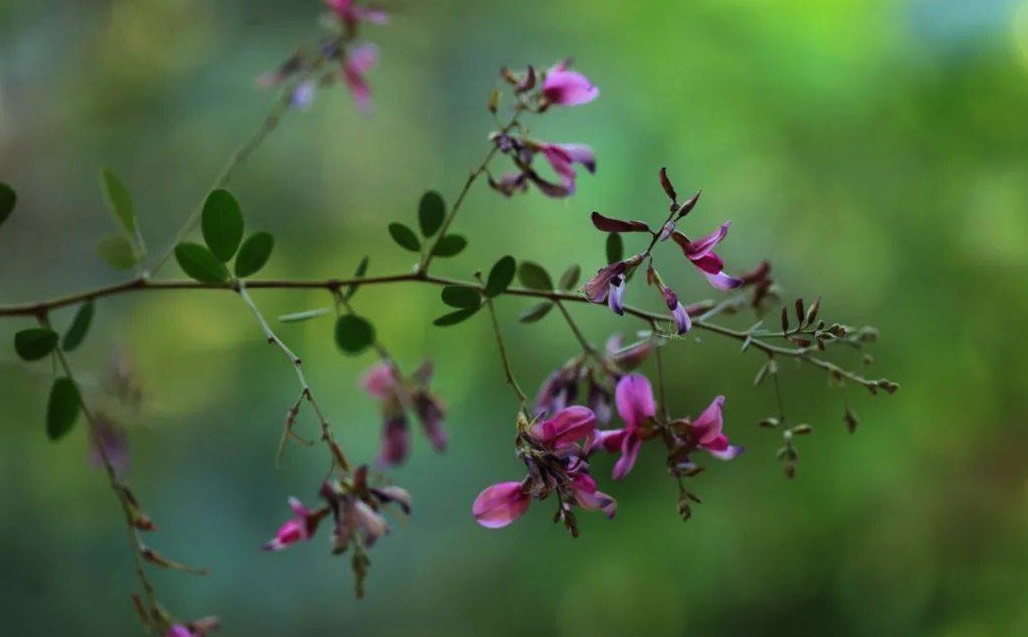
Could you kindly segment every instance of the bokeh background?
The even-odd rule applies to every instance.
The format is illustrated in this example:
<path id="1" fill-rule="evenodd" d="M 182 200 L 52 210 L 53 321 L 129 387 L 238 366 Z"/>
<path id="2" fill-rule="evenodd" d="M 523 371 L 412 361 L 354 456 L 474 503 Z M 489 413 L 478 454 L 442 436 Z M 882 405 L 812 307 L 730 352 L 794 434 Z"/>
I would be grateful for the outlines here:
<path id="1" fill-rule="evenodd" d="M 171 293 L 121 297 L 100 303 L 96 328 L 73 362 L 87 382 L 99 382 L 115 351 L 131 355 L 145 387 L 144 417 L 130 424 L 132 483 L 161 528 L 151 542 L 166 554 L 213 569 L 207 578 L 157 572 L 160 597 L 183 618 L 218 613 L 228 634 L 283 635 L 940 635 L 949 637 L 1028 634 L 1028 432 L 1025 414 L 1028 222 L 1028 3 L 1023 0 L 782 0 L 398 2 L 390 25 L 363 33 L 381 47 L 372 118 L 357 115 L 344 90 L 324 91 L 309 113 L 291 114 L 232 183 L 252 226 L 272 230 L 279 240 L 267 277 L 345 277 L 369 253 L 374 274 L 406 270 L 412 261 L 386 238 L 387 221 L 412 221 L 421 191 L 436 187 L 452 200 L 467 172 L 484 155 L 491 121 L 483 106 L 500 65 L 547 64 L 569 54 L 602 90 L 595 104 L 546 114 L 532 129 L 542 139 L 590 143 L 600 166 L 566 202 L 529 195 L 508 201 L 478 186 L 456 225 L 471 241 L 465 255 L 438 263 L 439 272 L 464 277 L 506 253 L 541 262 L 557 274 L 571 261 L 590 271 L 602 261 L 603 238 L 589 227 L 589 210 L 656 220 L 665 208 L 655 169 L 667 164 L 681 193 L 702 186 L 705 197 L 688 222 L 697 234 L 730 217 L 735 224 L 722 252 L 735 272 L 770 257 L 789 298 L 823 296 L 823 314 L 833 321 L 878 325 L 883 334 L 871 372 L 904 384 L 892 398 L 849 390 L 862 426 L 853 436 L 844 431 L 842 397 L 813 369 L 783 366 L 787 413 L 817 429 L 801 441 L 798 478 L 787 482 L 774 455 L 780 440 L 754 423 L 775 411 L 770 386 L 751 387 L 761 356 L 703 334 L 669 349 L 672 413 L 696 413 L 717 393 L 727 394 L 727 432 L 749 450 L 733 464 L 716 463 L 692 485 L 705 500 L 688 524 L 676 518 L 676 490 L 656 449 L 647 449 L 629 480 L 611 485 L 607 457 L 596 463 L 603 487 L 621 503 L 615 522 L 585 514 L 577 542 L 551 524 L 548 504 L 499 533 L 478 528 L 468 510 L 481 487 L 521 476 L 510 447 L 513 411 L 484 315 L 455 329 L 434 329 L 429 321 L 444 311 L 436 290 L 414 286 L 363 290 L 355 300 L 405 366 L 437 359 L 437 388 L 448 402 L 452 448 L 438 457 L 419 436 L 411 459 L 394 477 L 415 493 L 416 515 L 375 547 L 367 600 L 355 601 L 347 561 L 330 558 L 324 538 L 277 555 L 256 550 L 288 515 L 287 495 L 311 499 L 326 466 L 323 450 L 291 447 L 280 470 L 272 465 L 284 412 L 297 393 L 291 369 L 262 339 L 244 305 L 227 293 Z M 253 78 L 317 35 L 318 2 L 169 0 L 5 1 L 0 6 L 0 178 L 19 189 L 20 207 L 0 231 L 0 303 L 24 302 L 121 280 L 94 256 L 95 242 L 114 231 L 96 186 L 100 166 L 111 165 L 131 187 L 149 244 L 163 248 L 232 150 L 257 126 L 274 97 L 257 89 Z M 116 504 L 89 459 L 82 427 L 58 446 L 47 443 L 42 424 L 50 367 L 20 363 L 7 345 L 0 352 L 0 606 L 7 635 L 130 635 L 138 629 L 127 597 L 133 583 Z M 372 357 L 343 358 L 331 343 L 331 319 L 279 328 L 298 352 L 351 457 L 371 459 L 376 452 L 380 416 L 355 383 Z M 500 300 L 517 372 L 531 388 L 577 349 L 556 313 L 529 327 L 513 321 L 524 301 Z M 270 316 L 328 304 L 324 293 L 260 293 L 256 298 Z M 670 250 L 662 262 L 671 282 L 690 300 L 714 295 Z M 595 307 L 574 309 L 593 340 L 637 328 Z M 2 343 L 28 321 L 4 321 Z M 659 307 L 639 286 L 630 302 Z"/>

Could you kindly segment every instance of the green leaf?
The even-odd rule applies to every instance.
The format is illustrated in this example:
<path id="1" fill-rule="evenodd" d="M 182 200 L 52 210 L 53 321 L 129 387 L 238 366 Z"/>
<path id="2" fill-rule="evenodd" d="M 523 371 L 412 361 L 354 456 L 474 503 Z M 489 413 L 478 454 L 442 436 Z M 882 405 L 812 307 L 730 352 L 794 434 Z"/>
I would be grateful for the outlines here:
<path id="1" fill-rule="evenodd" d="M 441 194 L 435 191 L 427 191 L 422 197 L 419 203 L 418 216 L 420 228 L 423 236 L 427 238 L 433 236 L 441 227 L 445 220 L 446 208 L 444 200 Z"/>
<path id="2" fill-rule="evenodd" d="M 420 252 L 421 248 L 420 242 L 412 229 L 402 223 L 394 222 L 389 224 L 388 229 L 390 235 L 399 246 L 407 250 L 414 252 Z"/>
<path id="3" fill-rule="evenodd" d="M 434 251 L 434 255 L 438 257 L 450 257 L 455 256 L 462 252 L 466 247 L 468 242 L 462 235 L 454 234 L 450 234 L 441 238 L 438 242 Z"/>
<path id="4" fill-rule="evenodd" d="M 52 441 L 57 441 L 71 431 L 79 414 L 81 407 L 81 401 L 79 391 L 74 381 L 66 377 L 60 377 L 55 380 L 51 389 L 48 402 L 46 416 L 47 436 Z"/>
<path id="5" fill-rule="evenodd" d="M 83 341 L 87 334 L 93 319 L 95 312 L 95 305 L 92 299 L 82 304 L 78 310 L 70 326 L 64 335 L 61 346 L 64 351 L 70 352 L 77 348 Z"/>
<path id="6" fill-rule="evenodd" d="M 363 278 L 366 274 L 369 264 L 369 257 L 365 255 L 360 262 L 354 274 L 354 278 Z M 351 283 L 348 287 L 344 295 L 348 299 L 352 299 L 357 290 L 359 285 L 355 283 Z"/>
<path id="7" fill-rule="evenodd" d="M 527 261 L 523 261 L 518 268 L 518 277 L 522 284 L 529 289 L 549 291 L 553 291 L 553 284 L 550 276 L 546 270 L 541 266 L 533 262 Z"/>
<path id="8" fill-rule="evenodd" d="M 234 270 L 237 277 L 244 278 L 254 275 L 262 269 L 268 261 L 275 245 L 274 237 L 270 233 L 261 231 L 251 234 L 241 245 L 234 264 Z"/>
<path id="9" fill-rule="evenodd" d="M 27 361 L 39 360 L 51 354 L 55 349 L 59 339 L 58 334 L 50 328 L 37 327 L 16 332 L 14 339 L 15 349 L 19 357 Z"/>
<path id="10" fill-rule="evenodd" d="M 137 228 L 133 202 L 128 190 L 110 168 L 104 167 L 101 172 L 101 188 L 106 204 L 111 211 L 117 223 L 129 237 L 135 236 Z"/>
<path id="11" fill-rule="evenodd" d="M 229 278 L 229 273 L 226 267 L 207 247 L 195 243 L 183 242 L 177 245 L 174 251 L 177 262 L 186 275 L 200 282 L 207 283 L 224 283 Z"/>
<path id="12" fill-rule="evenodd" d="M 433 323 L 435 326 L 442 327 L 450 326 L 458 324 L 466 320 L 478 312 L 481 306 L 477 307 L 461 309 L 451 313 L 442 316 L 434 320 Z"/>
<path id="13" fill-rule="evenodd" d="M 482 298 L 480 292 L 476 289 L 471 287 L 458 285 L 451 285 L 443 288 L 441 294 L 442 301 L 446 304 L 452 307 L 465 309 L 470 308 L 476 308 L 480 306 L 482 302 Z"/>
<path id="14" fill-rule="evenodd" d="M 508 288 L 515 278 L 517 268 L 516 261 L 512 256 L 505 256 L 496 262 L 490 271 L 487 280 L 485 288 L 485 295 L 488 297 L 494 297 L 500 295 Z"/>
<path id="15" fill-rule="evenodd" d="M 623 241 L 621 235 L 617 233 L 609 233 L 606 242 L 606 253 L 607 263 L 610 264 L 623 260 L 624 248 Z"/>
<path id="16" fill-rule="evenodd" d="M 13 188 L 4 182 L 0 182 L 0 225 L 2 225 L 14 210 L 17 200 L 17 195 Z"/>
<path id="17" fill-rule="evenodd" d="M 375 340 L 375 330 L 372 324 L 362 317 L 352 314 L 345 314 L 338 318 L 335 327 L 335 338 L 337 346 L 344 352 L 348 354 L 357 354 L 363 351 L 373 344 Z"/>
<path id="18" fill-rule="evenodd" d="M 571 264 L 561 276 L 558 283 L 560 290 L 569 291 L 574 288 L 580 279 L 581 270 L 578 264 Z"/>
<path id="19" fill-rule="evenodd" d="M 308 320 L 329 314 L 330 310 L 326 308 L 317 308 L 315 309 L 282 315 L 278 317 L 279 322 L 288 323 L 299 322 Z"/>
<path id="20" fill-rule="evenodd" d="M 518 316 L 518 320 L 523 323 L 532 323 L 541 319 L 547 315 L 554 305 L 551 302 L 547 301 L 529 307 L 522 311 Z"/>
<path id="21" fill-rule="evenodd" d="M 243 215 L 236 199 L 231 193 L 223 189 L 211 191 L 206 200 L 202 211 L 201 224 L 202 234 L 205 242 L 215 256 L 224 263 L 232 259 L 239 247 L 243 237 L 244 227 Z"/>
<path id="22" fill-rule="evenodd" d="M 112 236 L 101 240 L 97 247 L 97 254 L 106 264 L 115 269 L 120 270 L 128 270 L 135 266 L 139 260 L 135 250 L 131 242 L 123 236 Z"/>

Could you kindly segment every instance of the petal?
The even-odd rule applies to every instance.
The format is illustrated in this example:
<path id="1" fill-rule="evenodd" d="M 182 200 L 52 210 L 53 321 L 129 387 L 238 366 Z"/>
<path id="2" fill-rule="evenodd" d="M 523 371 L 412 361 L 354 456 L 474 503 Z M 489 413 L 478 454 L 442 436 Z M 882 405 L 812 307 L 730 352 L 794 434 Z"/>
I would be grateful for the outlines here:
<path id="1" fill-rule="evenodd" d="M 314 82 L 308 80 L 301 83 L 295 87 L 291 96 L 290 101 L 291 106 L 296 109 L 302 111 L 308 110 L 312 104 L 316 93 L 316 86 Z"/>
<path id="2" fill-rule="evenodd" d="M 699 416 L 693 421 L 692 425 L 693 431 L 698 438 L 700 445 L 708 445 L 720 436 L 723 428 L 723 412 L 724 396 L 717 396 Z"/>
<path id="3" fill-rule="evenodd" d="M 378 362 L 366 371 L 362 377 L 360 382 L 363 389 L 372 397 L 381 400 L 389 398 L 393 396 L 397 387 L 397 381 L 394 370 L 388 363 L 382 362 Z"/>
<path id="4" fill-rule="evenodd" d="M 616 501 L 610 496 L 602 492 L 594 490 L 593 491 L 575 490 L 574 494 L 576 502 L 584 509 L 593 510 L 599 510 L 604 512 L 609 520 L 615 516 L 617 506 Z"/>
<path id="5" fill-rule="evenodd" d="M 547 145 L 543 147 L 543 155 L 560 178 L 565 187 L 573 192 L 576 173 L 572 166 L 572 158 L 559 147 L 554 145 Z"/>
<path id="6" fill-rule="evenodd" d="M 719 273 L 723 270 L 724 264 L 723 260 L 716 254 L 711 252 L 692 260 L 693 264 L 705 273 L 710 274 L 715 274 Z"/>
<path id="7" fill-rule="evenodd" d="M 541 178 L 534 171 L 526 173 L 527 178 L 545 195 L 554 198 L 562 198 L 574 193 L 574 182 L 562 184 L 555 184 Z"/>
<path id="8" fill-rule="evenodd" d="M 195 637 L 193 632 L 189 630 L 186 626 L 180 624 L 176 624 L 171 626 L 167 633 L 166 632 L 165 637 Z"/>
<path id="9" fill-rule="evenodd" d="M 566 106 L 584 104 L 592 101 L 599 95 L 599 91 L 583 74 L 573 71 L 568 71 L 565 64 L 559 63 L 553 67 L 547 72 L 542 89 L 543 95 L 549 103 Z"/>
<path id="10" fill-rule="evenodd" d="M 448 438 L 443 422 L 444 418 L 443 408 L 439 400 L 430 392 L 423 390 L 416 390 L 413 394 L 414 411 L 418 418 L 426 435 L 429 439 L 434 449 L 440 452 L 446 449 Z"/>
<path id="11" fill-rule="evenodd" d="M 717 244 L 721 242 L 727 235 L 731 221 L 726 221 L 716 230 L 709 235 L 698 240 L 689 243 L 683 248 L 686 255 L 691 261 L 705 256 L 711 252 Z"/>
<path id="12" fill-rule="evenodd" d="M 528 431 L 529 435 L 544 444 L 559 448 L 568 446 L 585 437 L 592 435 L 595 430 L 596 419 L 592 410 L 582 406 L 573 406 L 562 410 L 554 415 L 551 419 L 532 425 Z"/>
<path id="13" fill-rule="evenodd" d="M 731 290 L 739 287 L 744 284 L 742 280 L 728 275 L 722 271 L 715 274 L 710 274 L 704 271 L 704 274 L 710 284 L 717 289 L 726 290 Z"/>
<path id="14" fill-rule="evenodd" d="M 476 522 L 487 528 L 501 528 L 509 524 L 522 515 L 527 509 L 531 501 L 531 497 L 522 492 L 521 482 L 503 482 L 488 487 L 480 493 L 473 503 L 472 512 Z"/>
<path id="15" fill-rule="evenodd" d="M 288 521 L 281 526 L 273 539 L 263 545 L 263 550 L 276 551 L 282 550 L 295 543 L 309 538 L 305 523 L 299 520 L 294 519 Z"/>
<path id="16" fill-rule="evenodd" d="M 301 502 L 298 498 L 291 497 L 287 500 L 289 505 L 297 517 L 301 518 L 305 518 L 311 513 Z"/>
<path id="17" fill-rule="evenodd" d="M 729 445 L 727 448 L 721 451 L 707 450 L 716 458 L 723 460 L 730 460 L 741 454 L 744 450 L 744 448 L 740 446 Z"/>
<path id="18" fill-rule="evenodd" d="M 623 299 L 626 285 L 623 277 L 619 276 L 612 279 L 607 300 L 609 308 L 616 314 L 620 315 L 624 315 L 624 304 Z"/>
<path id="19" fill-rule="evenodd" d="M 378 49 L 375 45 L 369 44 L 365 44 L 351 48 L 347 56 L 347 66 L 351 68 L 357 73 L 362 75 L 368 72 L 375 64 L 378 58 Z"/>
<path id="20" fill-rule="evenodd" d="M 407 490 L 401 487 L 393 485 L 382 487 L 372 488 L 371 491 L 378 499 L 385 503 L 394 502 L 399 505 L 405 514 L 410 514 L 412 502 L 411 496 Z"/>
<path id="21" fill-rule="evenodd" d="M 384 424 L 382 443 L 382 448 L 378 460 L 379 464 L 385 466 L 395 466 L 403 463 L 408 456 L 410 445 L 410 435 L 407 420 L 402 414 L 388 418 Z"/>
<path id="22" fill-rule="evenodd" d="M 617 410 L 629 431 L 641 428 L 655 413 L 655 405 L 651 385 L 646 377 L 638 374 L 630 374 L 621 378 L 616 387 L 615 394 Z"/>
<path id="23" fill-rule="evenodd" d="M 641 439 L 633 433 L 629 432 L 623 439 L 622 444 L 622 455 L 615 464 L 613 471 L 613 479 L 618 480 L 624 478 L 634 466 L 642 443 Z"/>
<path id="24" fill-rule="evenodd" d="M 672 313 L 676 326 L 677 334 L 680 335 L 687 333 L 691 328 L 691 320 L 689 315 L 684 306 L 679 302 Z"/>
<path id="25" fill-rule="evenodd" d="M 389 527 L 387 522 L 384 517 L 379 514 L 365 502 L 357 500 L 352 508 L 348 513 L 354 516 L 356 526 L 362 530 L 364 534 L 363 541 L 366 546 L 370 547 L 374 544 L 376 540 L 389 531 Z"/>
<path id="26" fill-rule="evenodd" d="M 599 269 L 593 277 L 582 286 L 582 290 L 591 302 L 599 304 L 605 302 L 609 292 L 611 279 L 623 273 L 626 267 L 624 261 L 619 261 Z"/>
<path id="27" fill-rule="evenodd" d="M 558 144 L 554 145 L 573 161 L 582 165 L 591 173 L 595 173 L 596 165 L 595 153 L 591 147 L 584 144 L 568 143 L 566 144 Z"/>
<path id="28" fill-rule="evenodd" d="M 626 429 L 611 430 L 597 431 L 595 437 L 586 448 L 586 453 L 591 454 L 597 449 L 601 447 L 609 453 L 617 453 L 621 448 L 625 437 L 628 433 Z"/>

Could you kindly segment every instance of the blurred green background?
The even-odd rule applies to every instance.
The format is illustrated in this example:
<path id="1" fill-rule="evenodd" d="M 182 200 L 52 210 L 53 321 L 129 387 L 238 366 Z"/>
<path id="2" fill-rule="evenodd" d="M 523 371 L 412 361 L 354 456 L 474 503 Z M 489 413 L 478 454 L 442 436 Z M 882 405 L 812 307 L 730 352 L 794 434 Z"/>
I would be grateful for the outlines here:
<path id="1" fill-rule="evenodd" d="M 438 262 L 438 273 L 466 276 L 507 252 L 559 271 L 575 260 L 588 272 L 601 264 L 603 239 L 586 221 L 590 210 L 657 221 L 667 204 L 654 175 L 667 164 L 680 193 L 702 186 L 705 196 L 686 226 L 697 235 L 729 217 L 735 223 L 721 254 L 736 273 L 770 257 L 788 298 L 823 296 L 823 316 L 852 324 L 874 323 L 884 332 L 871 373 L 899 380 L 904 389 L 892 398 L 849 391 L 861 428 L 846 434 L 841 396 L 813 369 L 784 365 L 786 411 L 817 429 L 800 443 L 799 477 L 789 483 L 773 455 L 780 441 L 754 424 L 775 410 L 770 386 L 751 387 L 761 357 L 705 334 L 669 349 L 672 413 L 695 414 L 717 393 L 727 394 L 726 432 L 749 451 L 730 465 L 718 463 L 691 484 L 705 501 L 686 525 L 675 514 L 676 491 L 657 449 L 646 449 L 629 480 L 611 484 L 609 457 L 595 463 L 602 487 L 620 501 L 616 521 L 583 514 L 577 542 L 551 523 L 549 501 L 503 532 L 483 530 L 470 518 L 470 502 L 485 485 L 523 475 L 511 452 L 513 403 L 503 383 L 485 316 L 446 331 L 429 325 L 444 310 L 436 290 L 414 286 L 363 290 L 356 303 L 408 369 L 427 356 L 439 361 L 436 386 L 448 404 L 452 449 L 437 457 L 417 435 L 413 457 L 394 477 L 414 491 L 416 515 L 375 547 L 367 600 L 354 601 L 348 562 L 330 558 L 324 537 L 277 555 L 256 550 L 286 518 L 288 494 L 311 500 L 326 465 L 323 450 L 292 447 L 278 471 L 272 464 L 284 413 L 297 392 L 291 369 L 262 339 L 244 305 L 227 293 L 166 293 L 114 298 L 100 304 L 97 327 L 73 362 L 87 382 L 97 382 L 115 350 L 132 354 L 145 387 L 145 416 L 131 427 L 132 483 L 161 530 L 150 541 L 165 554 L 213 569 L 207 578 L 157 572 L 160 597 L 181 617 L 220 614 L 227 634 L 286 635 L 943 635 L 1028 635 L 1028 432 L 1025 413 L 1028 246 L 1028 2 L 1021 0 L 576 1 L 444 2 L 398 2 L 390 25 L 363 33 L 381 46 L 382 62 L 372 73 L 375 115 L 361 118 L 342 89 L 323 92 L 309 113 L 292 114 L 232 183 L 252 226 L 274 231 L 279 243 L 266 277 L 344 277 L 370 252 L 373 274 L 407 270 L 413 261 L 387 240 L 387 221 L 412 221 L 419 193 L 435 187 L 453 199 L 467 171 L 483 157 L 491 121 L 483 106 L 500 65 L 547 64 L 569 54 L 602 91 L 593 105 L 554 111 L 532 126 L 543 140 L 589 142 L 599 155 L 598 175 L 580 177 L 577 196 L 560 202 L 533 194 L 508 201 L 478 186 L 456 226 L 472 240 L 464 256 Z M 20 207 L 0 231 L 0 303 L 25 302 L 122 280 L 95 259 L 94 244 L 114 230 L 96 188 L 99 168 L 109 164 L 130 184 L 150 246 L 164 247 L 231 151 L 257 126 L 274 96 L 256 89 L 254 78 L 316 35 L 317 2 L 168 0 L 6 1 L 0 5 L 0 178 L 19 189 Z M 0 353 L 0 606 L 7 635 L 122 635 L 138 630 L 127 596 L 133 584 L 116 504 L 88 458 L 82 427 L 59 446 L 48 444 L 42 426 L 49 367 L 19 363 L 8 345 Z M 372 356 L 344 359 L 331 343 L 330 319 L 280 328 L 308 365 L 311 379 L 352 459 L 376 454 L 380 416 L 355 383 Z M 529 327 L 512 320 L 526 302 L 500 300 L 518 374 L 531 389 L 577 349 L 556 313 Z M 669 249 L 661 262 L 670 282 L 690 301 L 714 295 Z M 256 293 L 268 316 L 328 304 L 324 293 Z M 637 328 L 596 307 L 575 309 L 593 340 Z M 652 294 L 636 285 L 628 301 L 656 308 Z M 3 321 L 1 343 L 30 322 Z"/>

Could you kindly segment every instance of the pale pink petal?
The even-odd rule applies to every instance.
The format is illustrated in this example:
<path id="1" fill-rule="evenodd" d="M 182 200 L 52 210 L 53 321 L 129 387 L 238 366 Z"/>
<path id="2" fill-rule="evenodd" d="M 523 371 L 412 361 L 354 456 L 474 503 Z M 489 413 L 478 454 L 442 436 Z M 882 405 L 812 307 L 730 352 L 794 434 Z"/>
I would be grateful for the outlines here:
<path id="1" fill-rule="evenodd" d="M 704 274 L 710 284 L 717 289 L 726 290 L 731 290 L 739 287 L 743 284 L 743 280 L 727 275 L 723 271 L 715 274 L 704 272 Z"/>
<path id="2" fill-rule="evenodd" d="M 360 382 L 363 389 L 374 398 L 381 400 L 394 397 L 397 387 L 397 381 L 393 367 L 389 364 L 385 362 L 378 362 L 366 371 L 362 377 Z"/>
<path id="3" fill-rule="evenodd" d="M 591 147 L 587 145 L 574 143 L 554 145 L 561 150 L 572 161 L 581 164 L 591 173 L 595 173 L 596 165 L 595 153 Z"/>
<path id="4" fill-rule="evenodd" d="M 298 518 L 306 518 L 310 514 L 309 510 L 305 507 L 299 499 L 291 496 L 288 500 L 289 505 Z"/>
<path id="5" fill-rule="evenodd" d="M 730 460 L 736 457 L 744 451 L 744 448 L 740 446 L 729 445 L 725 450 L 716 451 L 708 449 L 709 452 L 715 457 L 722 460 Z"/>
<path id="6" fill-rule="evenodd" d="M 618 481 L 626 476 L 634 466 L 642 443 L 641 439 L 634 433 L 630 432 L 622 439 L 621 456 L 615 464 L 613 471 L 613 478 Z"/>
<path id="7" fill-rule="evenodd" d="M 724 396 L 717 396 L 699 416 L 693 421 L 692 425 L 693 431 L 697 437 L 700 445 L 708 445 L 718 438 L 721 434 L 723 426 L 723 405 L 725 400 Z"/>
<path id="8" fill-rule="evenodd" d="M 566 70 L 566 64 L 560 63 L 549 69 L 543 84 L 542 93 L 549 103 L 566 106 L 584 104 L 592 101 L 598 96 L 599 90 L 581 73 Z"/>
<path id="9" fill-rule="evenodd" d="M 545 158 L 560 178 L 565 188 L 570 191 L 574 191 L 576 173 L 572 166 L 572 158 L 558 146 L 552 145 L 545 145 L 542 149 Z"/>
<path id="10" fill-rule="evenodd" d="M 727 235 L 731 222 L 726 221 L 716 230 L 709 235 L 699 240 L 688 243 L 684 250 L 687 257 L 692 261 L 705 256 L 713 250 Z"/>
<path id="11" fill-rule="evenodd" d="M 527 509 L 531 501 L 531 496 L 522 492 L 521 483 L 512 481 L 495 484 L 482 491 L 475 500 L 472 507 L 472 512 L 476 522 L 487 528 L 501 528 L 508 525 L 523 514 Z"/>
<path id="12" fill-rule="evenodd" d="M 647 378 L 638 374 L 630 374 L 621 378 L 616 387 L 615 398 L 618 412 L 629 431 L 636 430 L 644 426 L 649 419 L 655 414 L 655 404 L 651 386 Z"/>

